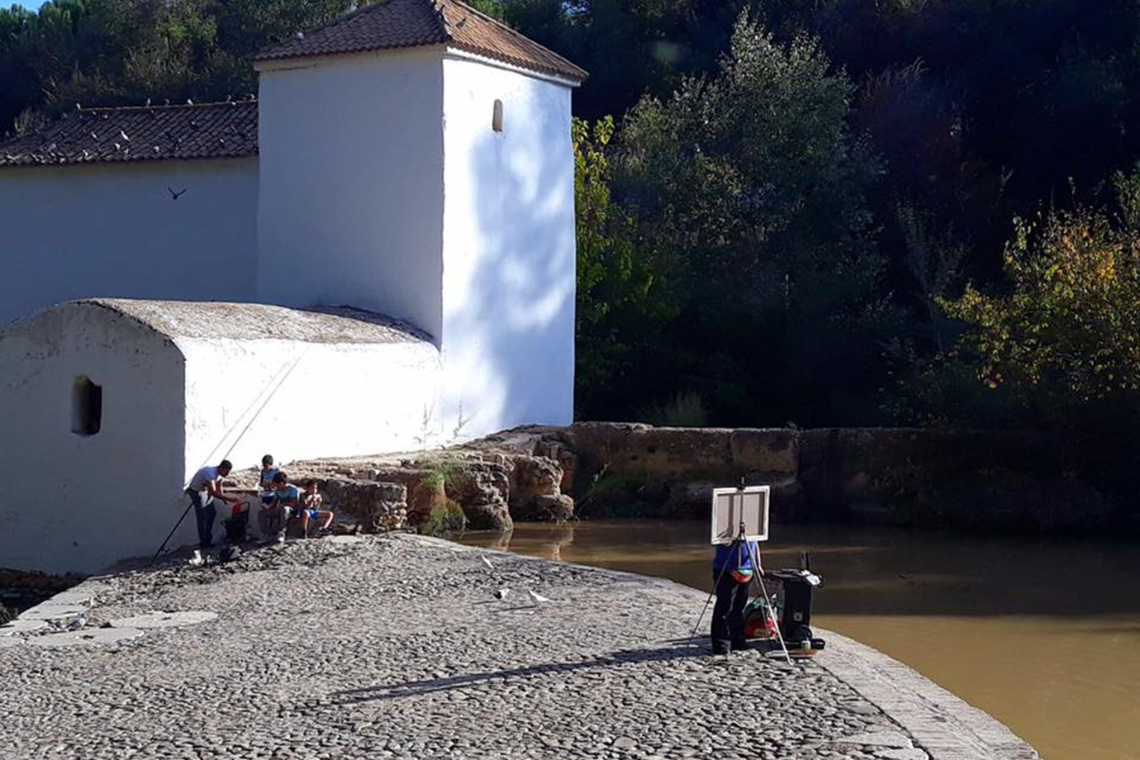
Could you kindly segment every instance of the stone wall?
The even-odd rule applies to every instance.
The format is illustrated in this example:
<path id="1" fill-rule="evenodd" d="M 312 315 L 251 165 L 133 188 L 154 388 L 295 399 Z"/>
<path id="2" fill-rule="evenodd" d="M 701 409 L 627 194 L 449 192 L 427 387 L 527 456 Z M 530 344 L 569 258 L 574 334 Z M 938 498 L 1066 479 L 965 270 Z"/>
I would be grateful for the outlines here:
<path id="1" fill-rule="evenodd" d="M 579 514 L 588 517 L 619 516 L 706 518 L 712 487 L 740 483 L 773 485 L 773 513 L 782 519 L 841 520 L 921 526 L 999 529 L 1019 532 L 1137 530 L 1140 525 L 1124 505 L 1114 502 L 1089 482 L 1082 481 L 1071 465 L 1072 452 L 1057 440 L 1034 432 L 903 429 L 692 429 L 658 428 L 640 424 L 580 423 L 567 428 L 525 428 L 491 437 L 483 445 L 506 446 L 515 450 L 554 451 L 563 458 L 573 458 L 574 480 L 562 486 L 577 499 Z"/>
<path id="2" fill-rule="evenodd" d="M 1012 431 L 955 431 L 912 429 L 789 429 L 661 428 L 629 423 L 578 423 L 568 427 L 526 427 L 500 433 L 451 450 L 417 454 L 294 463 L 285 469 L 296 482 L 314 476 L 332 496 L 330 504 L 341 502 L 372 531 L 394 530 L 424 522 L 433 507 L 450 503 L 460 506 L 471 529 L 509 530 L 514 521 L 557 521 L 570 518 L 635 517 L 707 519 L 712 488 L 743 482 L 772 485 L 774 517 L 785 520 L 819 520 L 1033 532 L 1140 531 L 1135 513 L 1077 476 L 1070 447 L 1042 434 Z M 383 484 L 397 484 L 404 498 L 389 498 Z"/>
<path id="3" fill-rule="evenodd" d="M 384 532 L 416 527 L 427 521 L 433 508 L 455 504 L 462 510 L 468 528 L 507 531 L 515 520 L 538 521 L 560 521 L 574 516 L 574 500 L 562 492 L 568 474 L 572 479 L 577 458 L 567 450 L 557 454 L 536 435 L 530 435 L 516 445 L 498 446 L 483 442 L 450 450 L 398 455 L 293 462 L 283 468 L 293 483 L 316 480 L 330 507 L 359 522 L 366 532 Z M 233 475 L 235 485 L 251 487 L 257 478 L 253 470 Z M 560 458 L 572 469 L 564 471 Z"/>

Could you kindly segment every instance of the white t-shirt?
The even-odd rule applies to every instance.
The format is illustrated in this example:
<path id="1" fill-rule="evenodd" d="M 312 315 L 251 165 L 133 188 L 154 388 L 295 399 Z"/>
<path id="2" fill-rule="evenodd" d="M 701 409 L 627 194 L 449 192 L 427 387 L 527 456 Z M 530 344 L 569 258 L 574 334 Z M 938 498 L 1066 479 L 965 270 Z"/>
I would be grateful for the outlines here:
<path id="1" fill-rule="evenodd" d="M 191 480 L 189 488 L 194 491 L 205 491 L 208 482 L 217 482 L 221 477 L 216 466 L 207 466 L 200 469 Z"/>

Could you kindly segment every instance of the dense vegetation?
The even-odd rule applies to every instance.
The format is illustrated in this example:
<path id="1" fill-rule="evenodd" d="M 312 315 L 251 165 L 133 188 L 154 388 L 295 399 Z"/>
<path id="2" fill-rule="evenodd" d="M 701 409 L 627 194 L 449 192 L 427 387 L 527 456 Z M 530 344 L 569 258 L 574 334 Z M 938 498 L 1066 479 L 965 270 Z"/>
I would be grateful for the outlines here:
<path id="1" fill-rule="evenodd" d="M 723 424 L 1061 426 L 1086 432 L 1129 429 L 1140 391 L 1140 177 L 1133 169 L 1140 157 L 1140 11 L 1132 0 L 518 0 L 479 0 L 478 5 L 590 70 L 591 78 L 575 96 L 579 231 L 579 411 L 582 416 Z M 0 123 L 21 130 L 80 104 L 242 97 L 256 89 L 246 56 L 269 42 L 348 11 L 352 0 L 55 0 L 36 13 L 0 10 Z"/>

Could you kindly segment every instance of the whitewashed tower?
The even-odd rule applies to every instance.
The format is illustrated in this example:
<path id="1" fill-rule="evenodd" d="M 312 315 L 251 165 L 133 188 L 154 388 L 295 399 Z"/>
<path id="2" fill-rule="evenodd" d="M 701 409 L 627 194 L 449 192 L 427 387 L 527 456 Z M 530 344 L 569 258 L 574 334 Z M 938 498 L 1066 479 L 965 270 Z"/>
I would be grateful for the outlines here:
<path id="1" fill-rule="evenodd" d="M 575 271 L 571 90 L 585 79 L 585 72 L 559 56 L 455 0 L 389 0 L 358 11 L 262 53 L 255 62 L 260 75 L 260 170 L 257 301 L 294 306 L 349 304 L 407 319 L 432 335 L 440 350 L 445 376 L 433 423 L 449 435 L 462 409 L 467 437 L 526 423 L 564 424 L 572 419 Z"/>

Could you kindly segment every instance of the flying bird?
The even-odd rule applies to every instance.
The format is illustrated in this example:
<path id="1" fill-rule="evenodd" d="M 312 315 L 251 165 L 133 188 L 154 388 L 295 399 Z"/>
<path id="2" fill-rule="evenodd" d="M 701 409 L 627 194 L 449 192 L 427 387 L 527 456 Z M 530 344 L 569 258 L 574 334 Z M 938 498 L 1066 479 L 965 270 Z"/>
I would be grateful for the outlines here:
<path id="1" fill-rule="evenodd" d="M 488 558 L 484 556 L 481 556 L 480 559 L 483 564 L 489 569 L 494 569 L 494 566 Z"/>
<path id="2" fill-rule="evenodd" d="M 550 602 L 551 600 L 533 591 L 528 589 L 527 593 L 535 606 Z"/>
<path id="3" fill-rule="evenodd" d="M 188 190 L 185 188 L 177 192 L 168 186 L 167 188 L 169 193 L 171 194 L 173 200 L 177 200 Z"/>

